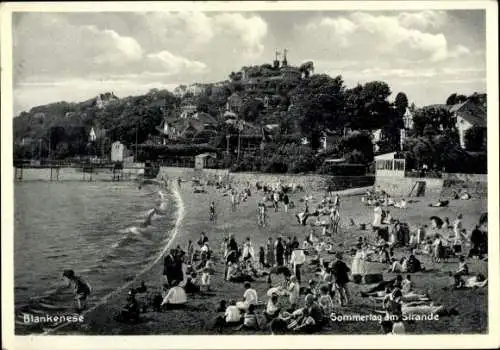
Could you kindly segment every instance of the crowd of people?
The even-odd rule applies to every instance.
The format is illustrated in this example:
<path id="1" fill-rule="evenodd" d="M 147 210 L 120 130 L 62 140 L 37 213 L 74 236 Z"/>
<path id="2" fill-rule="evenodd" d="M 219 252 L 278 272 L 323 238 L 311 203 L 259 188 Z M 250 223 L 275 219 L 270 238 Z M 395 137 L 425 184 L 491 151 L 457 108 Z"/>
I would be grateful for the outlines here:
<path id="1" fill-rule="evenodd" d="M 332 321 L 331 317 L 339 308 L 347 312 L 353 301 L 350 283 L 362 281 L 369 273 L 371 263 L 386 264 L 385 272 L 398 274 L 393 280 L 374 280 L 361 295 L 373 301 L 373 311 L 387 315 L 381 325 L 385 333 L 404 333 L 403 315 L 417 313 L 431 313 L 450 316 L 456 314 L 455 308 L 434 304 L 428 292 L 415 289 L 411 274 L 431 270 L 420 261 L 428 256 L 434 264 L 453 257 L 458 258 L 459 266 L 450 275 L 453 289 L 485 287 L 487 279 L 483 274 L 470 275 L 467 264 L 468 258 L 487 259 L 487 217 L 482 217 L 470 235 L 463 226 L 463 215 L 459 213 L 451 224 L 449 218 L 431 217 L 428 223 L 414 227 L 392 215 L 400 210 L 411 209 L 405 199 L 395 200 L 387 193 L 376 188 L 361 198 L 362 203 L 373 207 L 372 235 L 360 237 L 352 244 L 339 244 L 336 238 L 342 228 L 341 201 L 339 194 L 329 191 L 313 206 L 313 198 L 308 194 L 298 199 L 303 190 L 299 185 L 249 183 L 239 186 L 219 182 L 207 183 L 229 201 L 229 212 L 236 212 L 242 204 L 256 196 L 257 210 L 256 228 L 266 228 L 275 213 L 294 216 L 305 229 L 305 238 L 301 243 L 296 235 L 269 236 L 264 245 L 255 245 L 251 236 L 239 242 L 234 234 L 225 234 L 218 252 L 211 245 L 207 234 L 201 233 L 198 242 L 189 241 L 185 250 L 178 246 L 164 257 L 162 292 L 141 303 L 159 312 L 187 305 L 191 293 L 210 293 L 212 280 L 220 264 L 224 265 L 223 279 L 229 288 L 241 288 L 241 299 L 220 300 L 212 328 L 222 333 L 228 326 L 235 331 L 269 328 L 273 334 L 319 332 Z M 141 293 L 130 291 L 120 320 L 136 322 L 142 309 L 136 298 Z M 215 224 L 218 210 L 213 200 L 209 205 L 209 220 Z M 253 284 L 267 282 L 267 292 L 260 296 Z M 303 281 L 305 271 L 313 272 L 313 280 Z M 350 266 L 343 260 L 346 254 L 352 257 Z M 290 197 L 297 198 L 297 206 Z M 391 214 L 389 207 L 397 208 Z"/>

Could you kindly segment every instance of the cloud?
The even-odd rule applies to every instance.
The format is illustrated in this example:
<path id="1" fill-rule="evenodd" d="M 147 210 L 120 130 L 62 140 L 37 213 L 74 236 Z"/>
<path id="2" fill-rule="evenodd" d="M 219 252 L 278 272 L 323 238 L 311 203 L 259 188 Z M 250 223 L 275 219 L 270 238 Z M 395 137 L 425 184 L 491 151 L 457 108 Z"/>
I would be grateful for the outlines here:
<path id="1" fill-rule="evenodd" d="M 164 49 L 163 51 L 155 53 L 148 54 L 147 58 L 152 65 L 159 64 L 159 68 L 166 69 L 165 74 L 168 75 L 173 75 L 178 74 L 182 72 L 188 72 L 191 74 L 197 74 L 201 73 L 206 72 L 207 66 L 205 63 L 194 60 L 190 60 L 184 57 L 174 55 Z"/>
<path id="2" fill-rule="evenodd" d="M 69 74 L 85 74 L 96 71 L 109 72 L 123 66 L 140 61 L 143 57 L 144 52 L 141 46 L 133 37 L 121 35 L 112 29 L 100 29 L 92 25 L 70 25 L 62 15 L 50 13 L 48 14 L 28 13 L 22 15 L 14 31 L 14 61 L 16 65 L 15 78 L 20 78 L 33 75 L 44 74 L 64 75 Z"/>
<path id="3" fill-rule="evenodd" d="M 333 51 L 340 48 L 342 55 L 349 55 L 368 56 L 373 59 L 383 59 L 388 57 L 419 61 L 426 60 L 436 62 L 468 53 L 468 49 L 464 46 L 449 48 L 448 42 L 444 34 L 425 31 L 427 27 L 438 28 L 446 23 L 446 12 L 425 11 L 424 12 L 406 13 L 391 15 L 357 12 L 343 16 L 317 18 L 306 24 L 297 28 L 301 35 L 302 42 L 307 46 L 307 41 L 315 40 L 321 42 L 327 51 Z"/>
<path id="4" fill-rule="evenodd" d="M 193 12 L 152 12 L 137 14 L 139 20 L 143 22 L 143 26 L 147 35 L 154 39 L 142 38 L 152 46 L 161 46 L 166 48 L 170 51 L 195 54 L 211 49 L 226 53 L 228 52 L 228 45 L 237 52 L 253 57 L 259 56 L 263 52 L 264 46 L 263 42 L 268 32 L 267 24 L 260 16 L 236 13 L 215 13 Z"/>
<path id="5" fill-rule="evenodd" d="M 411 12 L 403 12 L 398 15 L 398 22 L 403 26 L 407 28 L 422 29 L 420 30 L 431 29 L 435 29 L 443 27 L 447 23 L 448 19 L 448 14 L 444 11 L 439 11 L 427 10 L 429 11 Z"/>

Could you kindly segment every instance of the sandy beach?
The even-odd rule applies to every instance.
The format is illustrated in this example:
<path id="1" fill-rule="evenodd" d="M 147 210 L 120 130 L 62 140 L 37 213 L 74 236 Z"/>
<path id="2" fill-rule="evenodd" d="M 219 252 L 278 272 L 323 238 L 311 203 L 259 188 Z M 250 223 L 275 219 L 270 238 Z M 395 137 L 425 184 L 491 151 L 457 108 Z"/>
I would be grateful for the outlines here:
<path id="1" fill-rule="evenodd" d="M 185 309 L 166 311 L 161 313 L 149 312 L 141 315 L 142 321 L 135 325 L 122 324 L 114 320 L 114 316 L 125 302 L 127 289 L 138 286 L 144 280 L 150 292 L 159 292 L 162 278 L 162 259 L 156 259 L 135 281 L 131 281 L 87 312 L 84 324 L 63 326 L 50 334 L 86 334 L 90 335 L 129 334 L 216 334 L 211 328 L 218 304 L 222 300 L 241 299 L 244 291 L 243 284 L 224 281 L 224 264 L 221 260 L 220 248 L 223 238 L 232 232 L 240 245 L 246 237 L 251 237 L 256 250 L 265 244 L 268 237 L 274 238 L 279 235 L 296 236 L 301 243 L 311 228 L 299 225 L 294 215 L 304 207 L 300 201 L 306 193 L 300 191 L 290 197 L 298 206 L 287 213 L 268 210 L 269 224 L 266 228 L 257 227 L 256 204 L 263 194 L 254 191 L 248 201 L 241 203 L 236 212 L 231 212 L 229 199 L 213 188 L 207 188 L 207 193 L 193 193 L 191 182 L 184 182 L 180 189 L 176 185 L 170 186 L 178 204 L 176 227 L 169 233 L 172 238 L 164 250 L 180 246 L 185 250 L 188 240 L 197 241 L 201 232 L 206 232 L 216 260 L 216 272 L 213 278 L 211 295 L 190 295 Z M 416 289 L 428 291 L 435 303 L 457 308 L 459 315 L 441 318 L 437 321 L 415 322 L 406 324 L 407 333 L 420 334 L 474 333 L 487 332 L 487 289 L 458 291 L 442 289 L 450 284 L 449 271 L 455 271 L 458 263 L 456 258 L 439 264 L 432 264 L 428 258 L 419 256 L 426 268 L 435 271 L 411 274 Z M 446 208 L 428 208 L 430 201 L 424 197 L 409 205 L 407 210 L 391 208 L 391 215 L 403 222 L 408 222 L 411 227 L 429 222 L 429 217 L 433 215 L 454 219 L 459 212 L 464 214 L 464 227 L 470 232 L 478 220 L 480 213 L 487 210 L 487 200 L 476 198 L 466 201 L 454 201 Z M 341 200 L 341 231 L 334 240 L 339 250 L 352 244 L 360 237 L 374 237 L 370 229 L 362 231 L 347 224 L 351 218 L 357 223 L 371 223 L 373 208 L 361 204 L 359 195 L 342 195 Z M 321 332 L 325 334 L 377 334 L 381 332 L 378 322 L 332 322 Z M 365 286 L 349 283 L 353 303 L 344 308 L 338 307 L 338 313 L 373 313 L 375 307 L 371 301 L 358 295 Z M 257 291 L 261 300 L 267 301 L 266 292 L 268 288 L 265 276 L 251 284 Z M 481 272 L 487 275 L 487 262 L 469 262 L 471 273 Z M 215 201 L 218 214 L 217 224 L 209 222 L 208 209 L 210 201 Z M 223 334 L 270 334 L 267 328 L 256 332 L 236 331 L 227 327 Z M 303 271 L 303 284 L 313 277 L 314 271 L 305 267 Z M 311 192 L 313 208 L 322 196 L 320 192 Z M 385 280 L 396 275 L 384 272 Z M 346 254 L 344 259 L 349 266 L 351 257 Z M 333 260 L 333 255 L 325 254 L 325 260 Z M 395 258 L 401 257 L 402 253 L 396 250 Z M 380 272 L 388 266 L 380 264 Z"/>

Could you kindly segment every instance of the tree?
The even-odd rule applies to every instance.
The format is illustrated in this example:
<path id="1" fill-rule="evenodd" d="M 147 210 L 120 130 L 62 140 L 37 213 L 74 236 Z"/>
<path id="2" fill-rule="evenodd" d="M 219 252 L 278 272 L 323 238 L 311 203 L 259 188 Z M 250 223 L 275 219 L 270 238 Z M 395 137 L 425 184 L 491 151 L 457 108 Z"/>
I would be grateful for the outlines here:
<path id="1" fill-rule="evenodd" d="M 470 151 L 483 151 L 487 149 L 486 141 L 486 137 L 487 129 L 483 127 L 474 126 L 467 130 L 465 134 L 465 148 Z"/>
<path id="2" fill-rule="evenodd" d="M 373 153 L 373 146 L 372 142 L 371 135 L 365 132 L 355 132 L 341 139 L 339 146 L 340 149 L 343 150 L 344 157 L 348 157 L 352 162 L 359 163 L 368 163 L 373 161 L 374 154 Z"/>
<path id="3" fill-rule="evenodd" d="M 453 93 L 448 97 L 446 101 L 446 105 L 452 105 L 464 102 L 468 99 L 467 98 L 465 95 L 457 95 L 457 93 Z"/>
<path id="4" fill-rule="evenodd" d="M 405 93 L 401 92 L 399 92 L 396 96 L 394 104 L 399 117 L 403 117 L 409 104 L 408 99 Z"/>
<path id="5" fill-rule="evenodd" d="M 444 130 L 446 130 L 454 128 L 453 117 L 447 108 L 431 106 L 422 108 L 416 111 L 413 116 L 414 130 L 415 135 L 420 136 L 424 135 L 424 133 L 429 134 L 434 134 Z"/>
<path id="6" fill-rule="evenodd" d="M 368 82 L 364 85 L 359 84 L 355 87 L 346 91 L 346 105 L 345 109 L 347 118 L 347 126 L 356 129 L 374 130 L 379 129 L 386 125 L 394 115 L 391 112 L 391 106 L 387 99 L 390 95 L 391 91 L 387 83 L 379 81 Z"/>
<path id="7" fill-rule="evenodd" d="M 255 99 L 250 99 L 252 100 L 245 101 L 242 105 L 240 109 L 240 115 L 245 121 L 252 122 L 256 120 L 260 114 L 260 112 L 264 109 L 264 105 L 262 101 Z"/>

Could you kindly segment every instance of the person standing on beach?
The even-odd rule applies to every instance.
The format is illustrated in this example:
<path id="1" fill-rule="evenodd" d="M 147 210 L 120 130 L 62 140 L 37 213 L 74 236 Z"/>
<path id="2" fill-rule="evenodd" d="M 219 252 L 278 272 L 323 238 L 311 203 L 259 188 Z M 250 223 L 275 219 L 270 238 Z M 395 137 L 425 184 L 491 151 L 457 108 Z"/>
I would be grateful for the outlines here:
<path id="1" fill-rule="evenodd" d="M 174 269 L 175 271 L 175 260 L 174 256 L 176 251 L 172 248 L 164 259 L 164 267 L 163 271 L 164 281 L 167 286 L 169 286 L 175 274 Z"/>
<path id="2" fill-rule="evenodd" d="M 298 247 L 296 247 L 292 252 L 290 262 L 293 268 L 293 270 L 298 282 L 301 283 L 301 266 L 305 263 L 306 259 L 304 251 Z M 293 244 L 289 245 L 293 248 Z"/>
<path id="3" fill-rule="evenodd" d="M 276 263 L 278 267 L 283 266 L 284 264 L 284 260 L 285 248 L 281 237 L 277 237 L 277 239 L 275 243 L 275 249 Z"/>
<path id="4" fill-rule="evenodd" d="M 67 288 L 73 286 L 75 296 L 76 306 L 76 311 L 79 312 L 83 311 L 86 307 L 86 301 L 88 296 L 91 292 L 91 286 L 79 276 L 76 276 L 73 270 L 63 270 L 63 278 L 67 280 L 67 284 L 61 288 Z"/>
<path id="5" fill-rule="evenodd" d="M 278 212 L 279 202 L 280 197 L 278 192 L 276 189 L 273 193 L 273 201 L 275 212 Z"/>
<path id="6" fill-rule="evenodd" d="M 348 274 L 350 271 L 349 267 L 342 261 L 342 254 L 337 252 L 336 256 L 336 260 L 332 266 L 332 272 L 335 278 L 335 287 L 337 291 L 338 299 L 340 305 L 342 306 L 346 305 L 349 301 L 349 295 L 347 287 L 347 283 L 349 282 L 349 278 Z"/>
<path id="7" fill-rule="evenodd" d="M 187 251 L 187 264 L 190 265 L 192 264 L 194 253 L 194 245 L 192 241 L 190 240 L 189 239 L 188 243 L 186 251 Z"/>
<path id="8" fill-rule="evenodd" d="M 231 207 L 231 209 L 234 213 L 236 210 L 236 204 L 237 206 L 236 199 L 236 195 L 234 190 L 231 190 L 230 195 Z"/>
<path id="9" fill-rule="evenodd" d="M 213 200 L 210 205 L 209 212 L 209 216 L 210 220 L 212 223 L 216 223 L 216 214 L 215 203 Z"/>
<path id="10" fill-rule="evenodd" d="M 266 264 L 270 267 L 276 266 L 275 265 L 275 259 L 274 248 L 272 240 L 272 238 L 268 238 L 265 249 L 266 255 Z"/>
<path id="11" fill-rule="evenodd" d="M 288 213 L 289 199 L 288 195 L 286 194 L 288 193 L 284 193 L 283 199 L 282 200 L 284 205 L 284 209 L 285 213 Z"/>
<path id="12" fill-rule="evenodd" d="M 292 249 L 293 251 L 291 237 L 288 236 L 285 243 L 285 253 L 284 251 L 285 264 L 287 264 L 290 262 L 290 258 L 292 254 Z"/>
<path id="13" fill-rule="evenodd" d="M 181 184 L 182 180 L 179 176 L 177 179 L 177 184 L 180 190 L 181 187 Z"/>

